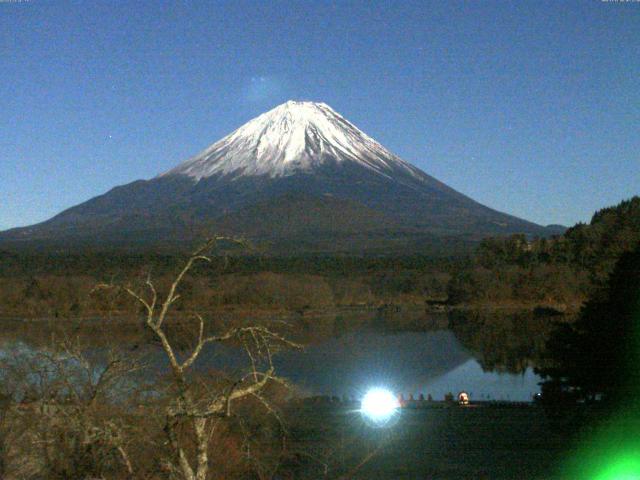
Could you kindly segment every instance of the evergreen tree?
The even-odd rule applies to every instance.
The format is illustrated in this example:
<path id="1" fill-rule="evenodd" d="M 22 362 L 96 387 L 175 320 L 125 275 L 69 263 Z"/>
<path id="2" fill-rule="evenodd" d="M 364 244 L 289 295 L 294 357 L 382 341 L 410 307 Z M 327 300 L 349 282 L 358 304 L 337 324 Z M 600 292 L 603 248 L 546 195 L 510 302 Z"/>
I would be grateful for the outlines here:
<path id="1" fill-rule="evenodd" d="M 548 353 L 547 366 L 537 372 L 547 379 L 543 387 L 548 391 L 574 392 L 575 397 L 590 400 L 601 394 L 605 399 L 616 402 L 631 398 L 639 390 L 640 372 L 640 246 L 633 251 L 622 254 L 610 276 L 607 284 L 593 293 L 582 309 L 575 323 L 561 325 L 550 338 L 547 347 Z"/>

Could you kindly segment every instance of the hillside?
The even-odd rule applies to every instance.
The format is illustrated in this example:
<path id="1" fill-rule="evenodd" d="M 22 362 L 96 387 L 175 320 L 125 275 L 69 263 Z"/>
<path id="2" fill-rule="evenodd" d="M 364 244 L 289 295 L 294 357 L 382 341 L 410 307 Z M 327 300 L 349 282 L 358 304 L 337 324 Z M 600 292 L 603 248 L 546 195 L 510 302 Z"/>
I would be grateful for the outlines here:
<path id="1" fill-rule="evenodd" d="M 449 286 L 449 297 L 452 303 L 493 304 L 537 302 L 574 307 L 581 304 L 590 292 L 602 286 L 612 271 L 617 261 L 623 253 L 631 251 L 640 243 L 640 197 L 636 196 L 617 205 L 597 210 L 588 224 L 580 223 L 570 228 L 562 235 L 530 241 L 521 235 L 499 238 L 489 238 L 482 241 L 476 250 L 472 260 L 457 270 Z"/>

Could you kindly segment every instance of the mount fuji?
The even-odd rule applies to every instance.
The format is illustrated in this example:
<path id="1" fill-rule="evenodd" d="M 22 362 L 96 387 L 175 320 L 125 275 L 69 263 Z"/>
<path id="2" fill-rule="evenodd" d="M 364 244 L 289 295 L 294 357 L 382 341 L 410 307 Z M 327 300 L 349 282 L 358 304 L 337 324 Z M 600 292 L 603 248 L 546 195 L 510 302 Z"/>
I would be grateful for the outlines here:
<path id="1" fill-rule="evenodd" d="M 426 245 L 455 238 L 473 241 L 488 235 L 520 233 L 542 236 L 551 233 L 546 228 L 487 207 L 458 192 L 396 156 L 324 103 L 289 101 L 255 118 L 193 157 L 150 180 L 139 180 L 112 190 L 69 209 L 42 223 L 0 233 L 0 244 L 31 244 L 136 246 L 158 243 L 178 245 L 215 233 L 242 236 L 259 243 L 276 252 L 402 252 L 419 250 Z"/>

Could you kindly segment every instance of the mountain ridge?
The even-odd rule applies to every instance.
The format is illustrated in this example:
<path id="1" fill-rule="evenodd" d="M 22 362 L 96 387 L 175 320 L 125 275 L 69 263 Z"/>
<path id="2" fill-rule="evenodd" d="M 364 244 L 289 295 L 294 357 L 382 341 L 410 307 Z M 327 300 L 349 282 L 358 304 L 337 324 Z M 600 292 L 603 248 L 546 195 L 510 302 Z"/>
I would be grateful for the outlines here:
<path id="1" fill-rule="evenodd" d="M 517 233 L 541 236 L 551 233 L 546 228 L 484 206 L 396 156 L 324 103 L 290 101 L 253 119 L 194 156 L 149 180 L 139 180 L 120 186 L 64 211 L 37 225 L 0 232 L 0 243 L 45 242 L 53 240 L 71 244 L 78 241 L 113 242 L 170 240 L 178 243 L 195 235 L 222 229 L 229 233 L 258 237 L 270 231 L 281 235 L 269 235 L 272 242 L 290 244 L 293 237 L 307 235 L 299 241 L 308 246 L 321 237 L 325 239 L 322 250 L 331 236 L 353 235 L 353 251 L 362 251 L 366 238 L 431 237 L 460 235 L 479 240 L 484 236 Z M 319 217 L 301 211 L 283 218 L 283 203 L 293 198 L 297 209 L 308 209 Z M 349 242 L 344 240 L 344 249 L 349 250 Z M 270 218 L 271 228 L 264 221 Z"/>

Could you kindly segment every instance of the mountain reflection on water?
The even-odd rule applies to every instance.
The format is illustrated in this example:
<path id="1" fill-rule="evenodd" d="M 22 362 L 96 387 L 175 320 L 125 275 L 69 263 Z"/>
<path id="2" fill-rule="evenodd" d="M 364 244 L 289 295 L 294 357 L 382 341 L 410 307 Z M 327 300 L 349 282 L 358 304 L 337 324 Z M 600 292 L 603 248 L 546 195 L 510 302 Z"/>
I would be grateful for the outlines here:
<path id="1" fill-rule="evenodd" d="M 442 399 L 447 392 L 469 391 L 475 399 L 506 399 L 522 401 L 530 400 L 532 394 L 538 391 L 539 378 L 527 367 L 522 374 L 483 371 L 479 363 L 459 342 L 451 330 L 439 331 L 388 333 L 367 331 L 350 333 L 341 337 L 310 346 L 303 352 L 287 352 L 279 357 L 277 366 L 280 373 L 310 392 L 325 394 L 347 395 L 358 398 L 369 388 L 375 386 L 385 386 L 406 396 L 431 395 L 435 399 Z"/>
<path id="2" fill-rule="evenodd" d="M 527 401 L 538 391 L 540 378 L 535 375 L 532 368 L 540 360 L 546 336 L 553 323 L 553 319 L 526 314 L 505 314 L 471 312 L 434 315 L 420 314 L 412 317 L 401 312 L 391 315 L 378 313 L 372 316 L 358 314 L 352 318 L 344 315 L 327 315 L 294 320 L 305 346 L 304 351 L 283 351 L 274 358 L 279 375 L 287 378 L 304 393 L 314 395 L 337 395 L 358 398 L 371 386 L 385 386 L 406 396 L 430 395 L 437 400 L 442 399 L 446 393 L 466 390 L 474 400 L 498 400 Z M 227 368 L 246 369 L 247 362 L 242 349 L 227 345 L 212 345 L 204 351 L 197 365 L 200 370 Z M 47 334 L 41 325 L 33 325 L 33 332 L 23 324 L 18 331 L 4 330 L 2 349 L 7 350 L 18 342 L 36 350 L 47 348 Z M 160 372 L 166 367 L 162 352 L 149 346 L 151 369 Z M 133 334 L 126 335 L 120 331 L 123 338 L 117 341 L 125 349 L 140 341 Z M 98 352 L 102 347 L 95 337 L 91 349 Z M 119 333 L 113 331 L 110 335 L 114 341 Z"/>

